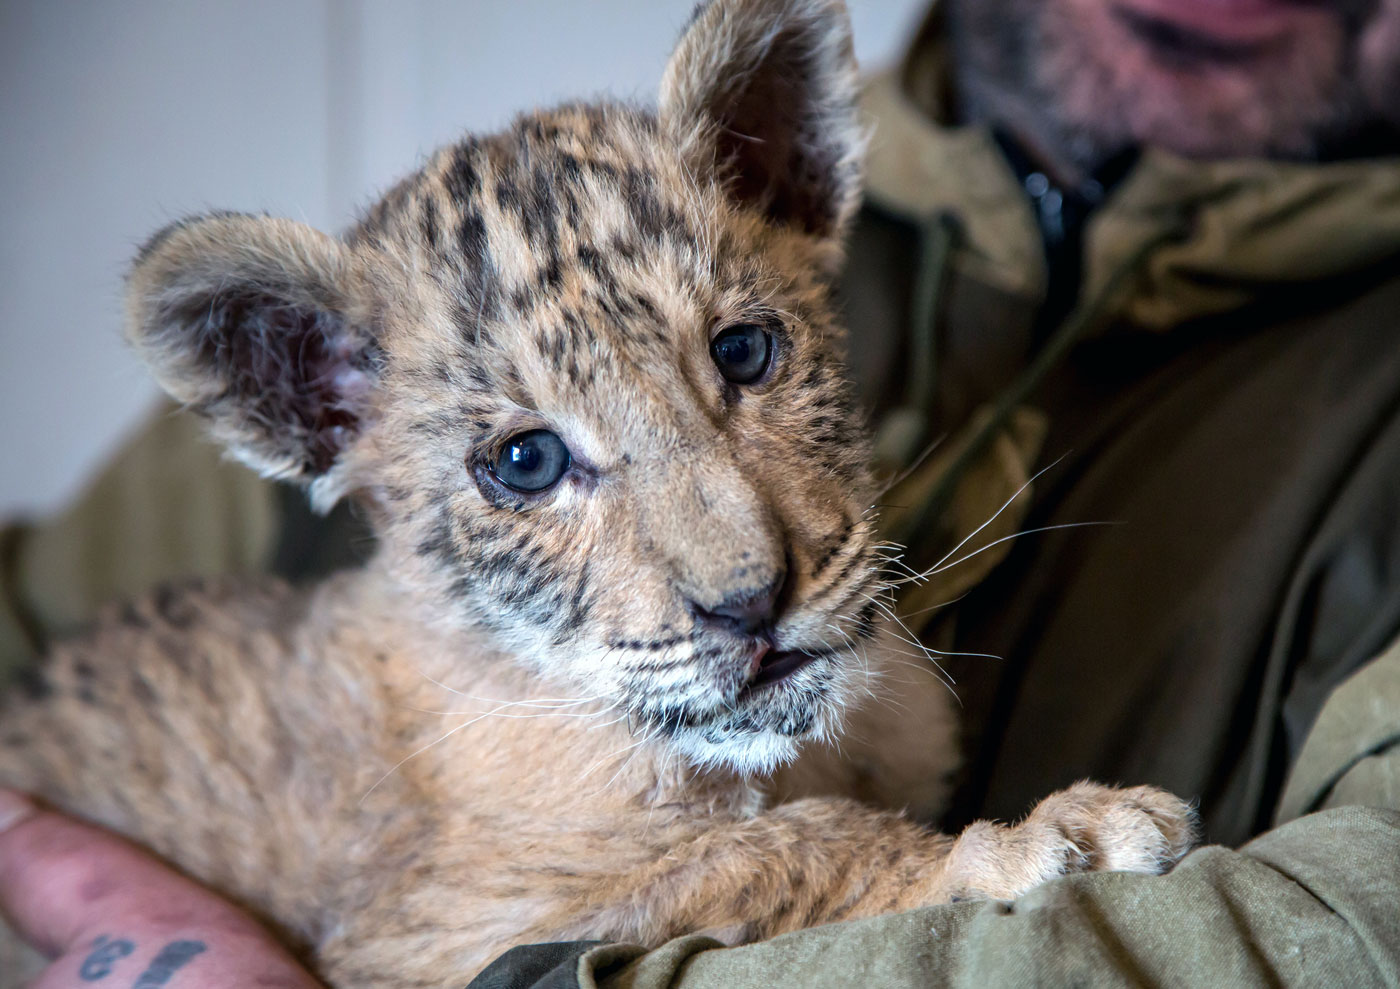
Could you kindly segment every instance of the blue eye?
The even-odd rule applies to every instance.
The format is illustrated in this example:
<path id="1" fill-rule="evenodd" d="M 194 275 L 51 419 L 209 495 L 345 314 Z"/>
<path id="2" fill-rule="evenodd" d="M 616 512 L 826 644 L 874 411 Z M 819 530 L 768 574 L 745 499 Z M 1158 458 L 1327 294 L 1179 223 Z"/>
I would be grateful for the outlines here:
<path id="1" fill-rule="evenodd" d="M 728 328 L 715 337 L 710 346 L 711 355 L 722 375 L 728 380 L 737 384 L 746 384 L 754 382 L 768 370 L 774 348 L 772 335 L 762 327 L 754 324 L 742 324 Z"/>
<path id="2" fill-rule="evenodd" d="M 558 436 L 546 430 L 534 430 L 516 435 L 507 441 L 492 467 L 492 474 L 504 485 L 514 490 L 525 493 L 539 492 L 556 484 L 572 464 L 569 450 Z"/>

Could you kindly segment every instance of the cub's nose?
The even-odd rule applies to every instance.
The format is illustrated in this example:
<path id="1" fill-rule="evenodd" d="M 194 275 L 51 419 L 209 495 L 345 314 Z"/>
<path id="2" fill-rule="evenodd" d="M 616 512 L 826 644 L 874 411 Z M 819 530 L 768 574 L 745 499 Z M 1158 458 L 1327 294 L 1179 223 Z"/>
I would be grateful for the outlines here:
<path id="1" fill-rule="evenodd" d="M 775 621 L 777 608 L 786 580 L 786 572 L 779 575 L 766 587 L 738 589 L 716 603 L 703 604 L 691 598 L 687 603 L 699 624 L 739 635 L 753 636 L 771 628 Z"/>

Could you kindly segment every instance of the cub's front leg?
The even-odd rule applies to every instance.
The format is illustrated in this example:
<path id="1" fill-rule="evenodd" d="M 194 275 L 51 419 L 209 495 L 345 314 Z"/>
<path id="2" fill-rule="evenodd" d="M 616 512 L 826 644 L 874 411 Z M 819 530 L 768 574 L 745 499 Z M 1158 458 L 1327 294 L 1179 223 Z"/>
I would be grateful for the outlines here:
<path id="1" fill-rule="evenodd" d="M 957 837 L 936 834 L 895 813 L 878 811 L 846 799 L 813 797 L 782 804 L 753 818 L 709 825 L 692 821 L 684 834 L 656 835 L 657 860 L 617 872 L 578 863 L 566 870 L 553 860 L 527 882 L 528 854 L 516 863 L 520 876 L 477 871 L 471 884 L 456 886 L 448 913 L 432 908 L 431 938 L 425 938 L 422 907 L 432 896 L 424 887 L 461 873 L 440 863 L 428 870 L 407 870 L 398 885 L 384 888 L 382 901 L 395 909 L 348 912 L 334 937 L 317 951 L 318 969 L 331 985 L 458 984 L 515 944 L 590 939 L 657 945 L 679 935 L 704 932 L 734 945 L 816 925 L 974 897 L 1012 898 L 1057 875 L 1092 870 L 1166 871 L 1191 844 L 1194 816 L 1185 802 L 1154 788 L 1122 789 L 1080 783 L 1045 800 L 1022 822 L 1008 827 L 979 821 Z"/>
<path id="2" fill-rule="evenodd" d="M 1022 822 L 1009 826 L 977 821 L 956 838 L 932 833 L 896 814 L 878 812 L 845 800 L 813 798 L 782 805 L 758 817 L 699 836 L 653 865 L 598 889 L 593 903 L 573 904 L 575 923 L 560 917 L 560 931 L 572 937 L 624 937 L 652 945 L 684 933 L 707 930 L 732 942 L 754 940 L 818 924 L 970 898 L 1014 898 L 1052 877 L 1083 871 L 1165 872 L 1189 849 L 1194 837 L 1194 811 L 1182 800 L 1150 786 L 1122 789 L 1081 782 L 1042 801 Z"/>

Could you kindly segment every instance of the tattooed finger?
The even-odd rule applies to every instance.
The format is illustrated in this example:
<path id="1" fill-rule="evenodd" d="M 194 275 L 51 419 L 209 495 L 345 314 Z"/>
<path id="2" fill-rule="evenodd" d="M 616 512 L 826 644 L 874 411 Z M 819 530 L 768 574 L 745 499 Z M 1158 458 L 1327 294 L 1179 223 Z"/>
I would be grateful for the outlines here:
<path id="1" fill-rule="evenodd" d="M 246 914 L 116 836 L 36 807 L 24 798 L 0 788 L 0 909 L 19 933 L 53 960 L 33 989 L 164 989 L 231 989 L 255 984 L 304 989 L 317 985 L 270 936 Z"/>

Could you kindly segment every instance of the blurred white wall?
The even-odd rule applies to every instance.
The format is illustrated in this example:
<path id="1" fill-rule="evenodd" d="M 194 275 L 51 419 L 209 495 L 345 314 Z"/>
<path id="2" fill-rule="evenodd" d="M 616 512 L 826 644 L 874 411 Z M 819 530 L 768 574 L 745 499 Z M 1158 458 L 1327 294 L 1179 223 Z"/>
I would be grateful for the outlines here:
<path id="1" fill-rule="evenodd" d="M 470 129 L 493 129 L 527 106 L 604 92 L 650 101 L 672 44 L 694 0 L 237 0 L 203 3 L 175 0 L 0 0 L 0 475 L 0 516 L 52 510 L 73 494 L 155 402 L 156 389 L 120 341 L 121 281 L 128 259 L 147 234 L 183 213 L 214 207 L 271 211 L 335 230 L 432 149 Z M 893 59 L 926 0 L 851 0 L 858 54 L 867 68 Z"/>

